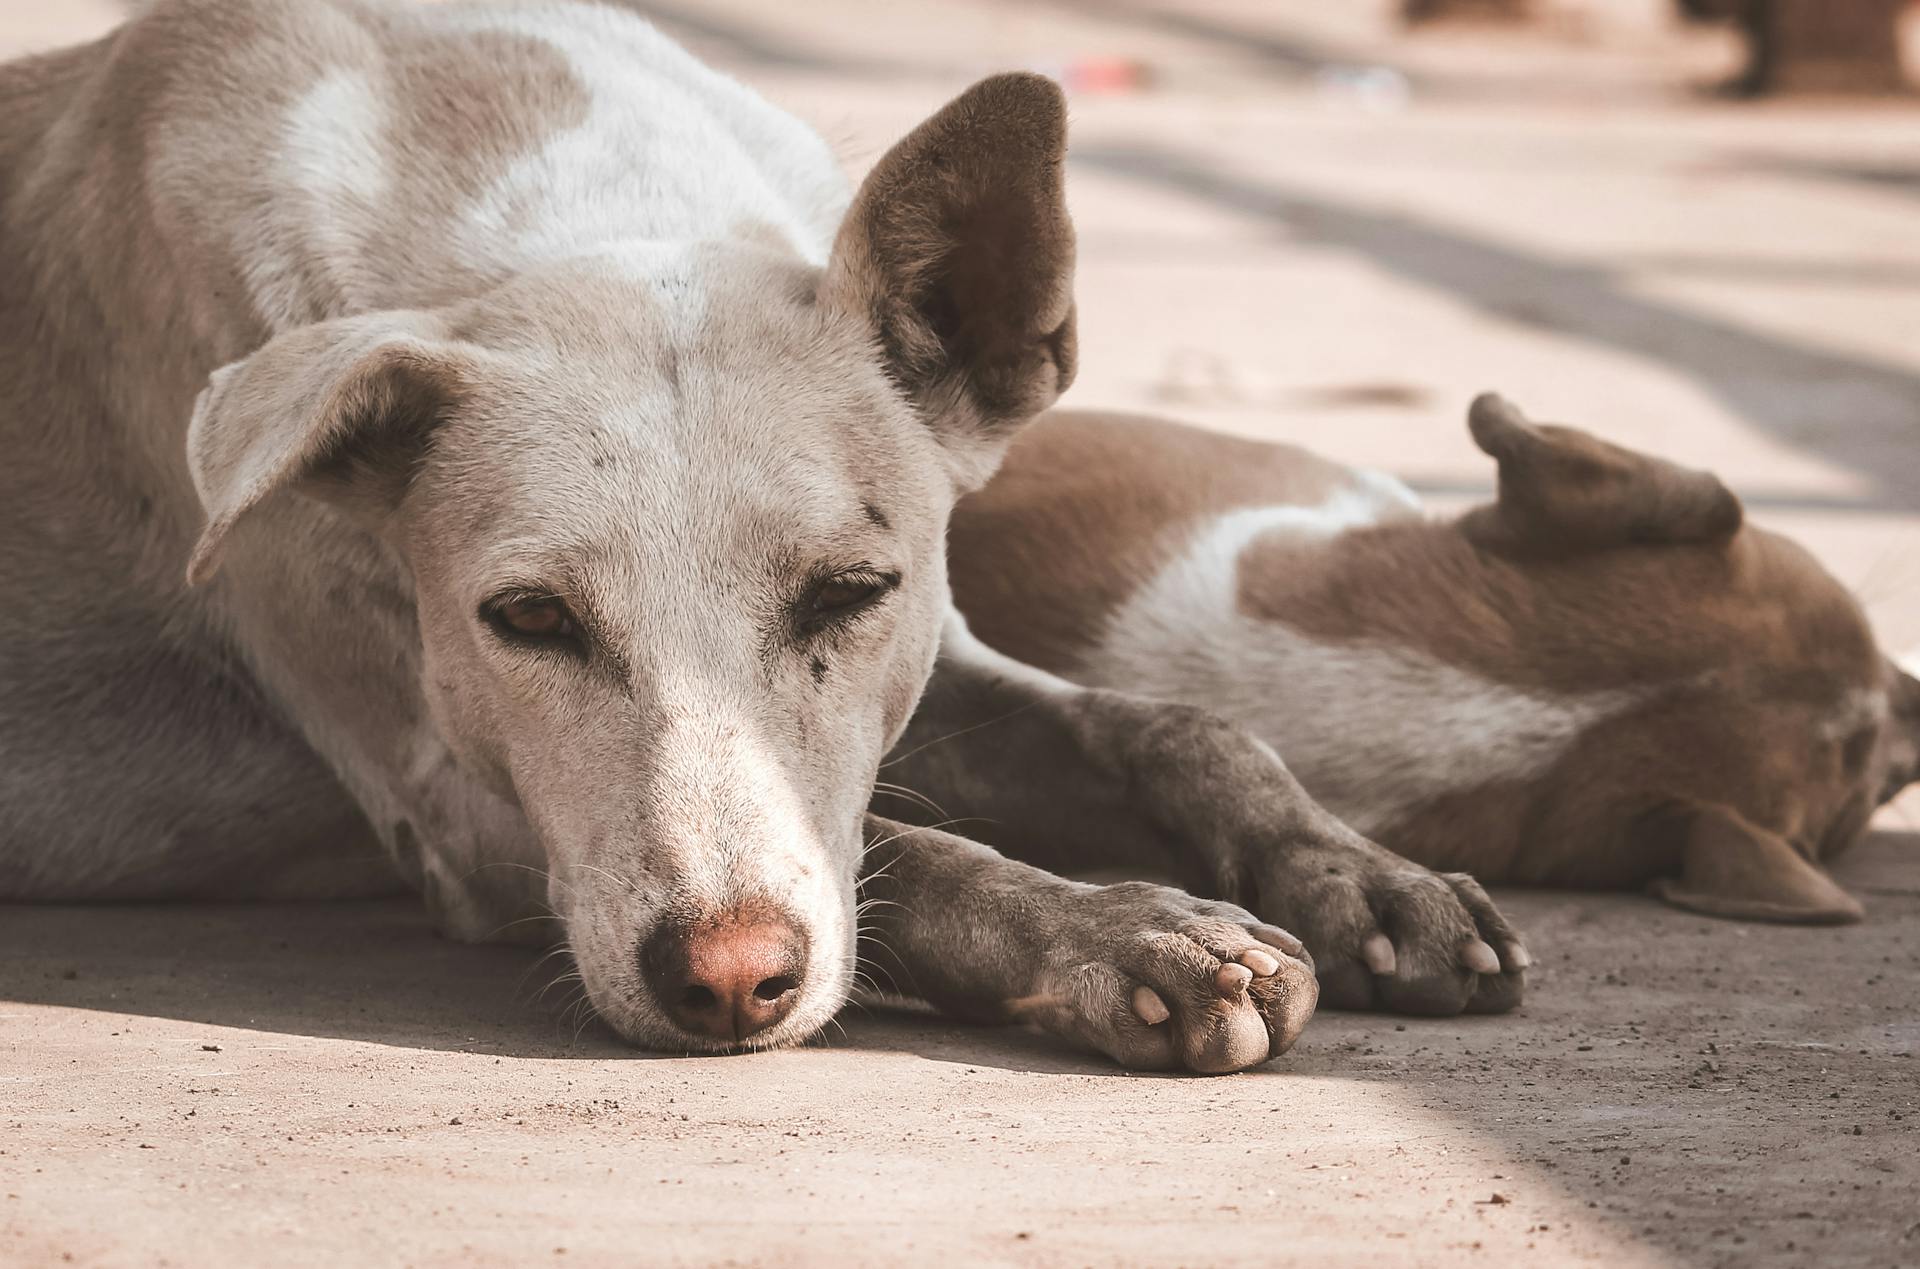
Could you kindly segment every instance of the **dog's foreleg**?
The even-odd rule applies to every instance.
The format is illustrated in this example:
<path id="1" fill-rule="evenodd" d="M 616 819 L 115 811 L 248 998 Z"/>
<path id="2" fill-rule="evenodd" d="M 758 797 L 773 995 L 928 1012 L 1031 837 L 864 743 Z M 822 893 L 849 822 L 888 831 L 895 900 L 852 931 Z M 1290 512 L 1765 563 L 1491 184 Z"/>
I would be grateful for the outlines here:
<path id="1" fill-rule="evenodd" d="M 1315 958 L 1327 1004 L 1420 1013 L 1505 1010 L 1519 1003 L 1529 956 L 1479 886 L 1462 874 L 1435 874 L 1364 839 L 1317 804 L 1262 741 L 1203 710 L 1084 688 L 994 653 L 950 615 L 938 662 L 918 714 L 883 768 L 874 809 L 923 824 L 946 824 L 1035 864 L 1064 871 L 1125 870 L 1168 876 L 1201 893 L 1241 904 L 1305 939 Z"/>
<path id="2" fill-rule="evenodd" d="M 1128 1067 L 1218 1073 L 1254 1065 L 1287 1050 L 1311 1015 L 1318 992 L 1300 942 L 1237 907 L 1142 882 L 1097 886 L 1062 879 L 950 834 L 869 816 L 861 885 L 861 966 L 876 987 L 925 999 L 954 1015 L 985 1021 L 1027 1022 L 1107 1054 Z"/>

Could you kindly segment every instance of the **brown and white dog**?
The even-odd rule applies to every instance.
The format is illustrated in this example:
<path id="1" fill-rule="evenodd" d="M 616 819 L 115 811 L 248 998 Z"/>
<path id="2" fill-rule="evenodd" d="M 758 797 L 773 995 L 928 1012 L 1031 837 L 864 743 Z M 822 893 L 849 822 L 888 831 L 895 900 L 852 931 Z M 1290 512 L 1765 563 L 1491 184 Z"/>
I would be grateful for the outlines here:
<path id="1" fill-rule="evenodd" d="M 861 957 L 881 984 L 974 1017 L 1027 1020 L 1134 1065 L 1228 1071 L 1285 1050 L 1315 1007 L 1317 971 L 1339 1002 L 1421 1012 L 1509 1009 L 1521 996 L 1526 953 L 1477 885 L 1386 853 L 1319 808 L 1262 743 L 1205 712 L 1077 687 L 988 650 L 952 611 L 945 579 L 948 512 L 1073 377 L 1072 233 L 1062 198 L 1065 104 L 1049 81 L 1021 74 L 983 80 L 902 140 L 853 192 L 815 134 L 616 7 L 570 3 L 406 5 L 356 0 L 159 0 L 103 41 L 0 68 L 0 589 L 0 899 L 41 901 L 339 895 L 411 881 L 450 936 L 525 934 L 550 910 L 600 1016 L 634 1043 L 677 1049 L 787 1044 L 817 1031 L 846 998 Z M 1014 860 L 959 837 L 874 816 L 945 802 L 1000 823 Z M 1214 897 L 1140 884 L 1093 888 L 1043 872 L 1092 858 L 1176 873 Z"/>
<path id="2" fill-rule="evenodd" d="M 952 527 L 954 598 L 979 635 L 999 650 L 1077 681 L 1208 707 L 1272 743 L 1312 795 L 1363 833 L 1430 867 L 1468 870 L 1483 881 L 1613 888 L 1646 886 L 1678 906 L 1729 917 L 1806 922 L 1857 921 L 1862 909 L 1819 866 L 1861 836 L 1874 809 L 1920 775 L 1920 684 L 1883 655 L 1853 597 L 1796 544 L 1745 522 L 1740 503 L 1715 477 L 1607 444 L 1577 429 L 1532 424 L 1501 398 L 1482 396 L 1469 412 L 1473 438 L 1499 465 L 1498 501 L 1451 520 L 1427 519 L 1404 485 L 1285 445 L 1256 443 L 1148 418 L 1055 413 L 1021 436 L 995 480 L 962 503 Z"/>

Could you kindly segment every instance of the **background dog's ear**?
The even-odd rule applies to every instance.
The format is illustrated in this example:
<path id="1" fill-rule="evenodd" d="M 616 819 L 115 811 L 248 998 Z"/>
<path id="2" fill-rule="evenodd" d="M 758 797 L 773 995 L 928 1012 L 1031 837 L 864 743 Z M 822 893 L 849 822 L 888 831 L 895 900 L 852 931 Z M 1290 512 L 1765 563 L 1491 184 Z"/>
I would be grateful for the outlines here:
<path id="1" fill-rule="evenodd" d="M 1835 924 L 1858 922 L 1865 916 L 1860 903 L 1780 836 L 1754 826 L 1727 808 L 1712 806 L 1680 811 L 1680 876 L 1653 881 L 1650 888 L 1653 894 L 1678 907 L 1720 917 L 1788 923 Z"/>
<path id="2" fill-rule="evenodd" d="M 1475 399 L 1469 411 L 1469 426 L 1476 444 L 1499 463 L 1498 504 L 1471 514 L 1465 524 L 1477 537 L 1526 549 L 1580 551 L 1636 544 L 1702 543 L 1729 540 L 1743 523 L 1742 505 L 1717 477 L 1604 442 L 1578 429 L 1530 423 L 1513 404 L 1490 392 Z"/>
<path id="3" fill-rule="evenodd" d="M 463 389 L 471 349 L 447 339 L 439 321 L 429 314 L 397 311 L 363 315 L 299 328 L 273 339 L 248 358 L 216 371 L 197 401 L 187 438 L 188 465 L 208 520 L 188 566 L 187 582 L 198 585 L 216 573 L 225 538 L 239 520 L 276 491 L 291 487 L 358 512 L 381 514 L 399 504 L 431 431 Z"/>
<path id="4" fill-rule="evenodd" d="M 821 300 L 871 324 L 891 375 L 955 456 L 961 482 L 971 488 L 985 481 L 1015 429 L 1056 400 L 1073 378 L 1076 348 L 1072 280 L 1074 241 L 1063 193 L 1066 109 L 1059 87 L 1041 75 L 1009 74 L 981 80 L 908 135 L 883 157 L 863 183 L 841 227 L 821 289 Z"/>

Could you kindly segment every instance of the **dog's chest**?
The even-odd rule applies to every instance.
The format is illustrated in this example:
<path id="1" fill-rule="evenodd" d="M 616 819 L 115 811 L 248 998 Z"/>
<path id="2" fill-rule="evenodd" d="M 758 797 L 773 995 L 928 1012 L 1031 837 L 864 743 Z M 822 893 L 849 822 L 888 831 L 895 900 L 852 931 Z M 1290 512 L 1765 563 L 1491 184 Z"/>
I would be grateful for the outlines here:
<path id="1" fill-rule="evenodd" d="M 1631 703 L 1625 693 L 1554 694 L 1501 683 L 1409 646 L 1371 638 L 1320 639 L 1286 623 L 1241 610 L 1241 556 L 1254 541 L 1286 534 L 1306 550 L 1321 548 L 1343 530 L 1370 522 L 1365 505 L 1317 508 L 1268 508 L 1221 516 L 1119 612 L 1074 677 L 1091 684 L 1205 706 L 1246 727 L 1272 745 L 1311 793 L 1362 832 L 1377 833 L 1437 798 L 1486 784 L 1519 782 L 1546 772 L 1589 727 Z"/>

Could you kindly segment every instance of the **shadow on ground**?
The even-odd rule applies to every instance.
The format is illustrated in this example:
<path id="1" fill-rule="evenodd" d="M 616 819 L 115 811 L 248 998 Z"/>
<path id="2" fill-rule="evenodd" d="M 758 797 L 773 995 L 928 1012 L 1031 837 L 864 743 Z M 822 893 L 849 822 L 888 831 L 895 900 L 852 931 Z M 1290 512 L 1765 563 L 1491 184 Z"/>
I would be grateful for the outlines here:
<path id="1" fill-rule="evenodd" d="M 1814 453 L 1856 474 L 1873 495 L 1855 506 L 1904 511 L 1920 509 L 1920 377 L 1902 365 L 1804 344 L 1720 316 L 1635 294 L 1611 270 L 1534 254 L 1510 243 L 1399 212 L 1375 210 L 1278 181 L 1249 179 L 1196 153 L 1148 144 L 1078 146 L 1072 153 L 1075 164 L 1185 195 L 1284 227 L 1302 241 L 1358 254 L 1397 277 L 1444 292 L 1491 317 L 1606 346 L 1673 368 L 1722 400 L 1734 414 L 1779 442 Z"/>
<path id="2" fill-rule="evenodd" d="M 1601 1223 L 1692 1264 L 1734 1263 L 1760 1251 L 1781 1259 L 1818 1245 L 1834 1264 L 1857 1257 L 1894 1263 L 1920 1254 L 1913 1125 L 1920 1112 L 1920 1018 L 1912 986 L 1920 977 L 1920 833 L 1879 832 L 1838 870 L 1872 914 L 1859 928 L 1819 929 L 1741 925 L 1674 911 L 1634 896 L 1509 891 L 1501 900 L 1526 929 L 1541 963 L 1527 1006 L 1510 1017 L 1431 1020 L 1323 1012 L 1293 1055 L 1231 1083 L 1243 1103 L 1255 1089 L 1306 1116 L 1345 1105 L 1329 1088 L 1372 1085 L 1425 1118 L 1459 1126 L 1457 1144 L 1490 1139 L 1513 1165 L 1550 1182 Z M 525 950 L 458 946 L 434 938 L 414 904 L 378 902 L 324 905 L 0 909 L 0 998 L 11 1002 L 497 1058 L 638 1060 L 667 1073 L 675 1063 L 625 1049 L 595 1024 L 577 1028 L 558 1001 L 538 999 L 547 969 Z M 1096 1115 L 1101 1087 L 1137 1079 L 1024 1031 L 960 1026 L 915 1010 L 852 1010 L 815 1047 L 852 1053 L 898 1054 L 945 1069 L 992 1068 L 1085 1087 L 1079 1115 Z M 730 1063 L 677 1067 L 723 1084 Z M 848 1065 L 846 1097 L 864 1097 L 859 1065 Z M 1409 1120 L 1409 1138 L 1446 1152 Z M 1501 1192 L 1496 1171 L 1484 1202 Z"/>
<path id="3" fill-rule="evenodd" d="M 458 945 L 437 937 L 417 900 L 395 899 L 331 903 L 0 907 L 0 1000 L 414 1049 L 526 1058 L 672 1060 L 627 1047 L 585 1009 L 565 958 L 515 947 Z M 907 1051 L 940 1061 L 1032 1072 L 1119 1075 L 1110 1063 L 1065 1048 L 1036 1033 L 955 1023 L 914 1007 L 856 1003 L 814 1044 L 849 1051 Z"/>

